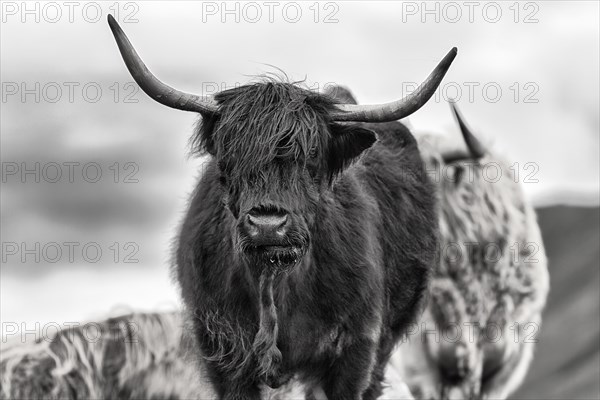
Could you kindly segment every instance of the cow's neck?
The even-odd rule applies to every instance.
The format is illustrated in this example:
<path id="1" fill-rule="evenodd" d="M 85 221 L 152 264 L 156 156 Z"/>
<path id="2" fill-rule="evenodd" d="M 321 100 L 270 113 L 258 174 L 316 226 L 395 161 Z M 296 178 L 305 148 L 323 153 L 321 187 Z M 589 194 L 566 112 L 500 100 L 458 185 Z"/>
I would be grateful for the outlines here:
<path id="1" fill-rule="evenodd" d="M 275 272 L 266 268 L 261 273 L 259 280 L 259 329 L 254 339 L 252 348 L 258 364 L 257 366 L 259 375 L 264 381 L 268 383 L 278 379 L 279 369 L 282 359 L 282 355 L 277 346 L 278 327 L 277 310 L 274 300 L 274 293 L 273 284 Z"/>

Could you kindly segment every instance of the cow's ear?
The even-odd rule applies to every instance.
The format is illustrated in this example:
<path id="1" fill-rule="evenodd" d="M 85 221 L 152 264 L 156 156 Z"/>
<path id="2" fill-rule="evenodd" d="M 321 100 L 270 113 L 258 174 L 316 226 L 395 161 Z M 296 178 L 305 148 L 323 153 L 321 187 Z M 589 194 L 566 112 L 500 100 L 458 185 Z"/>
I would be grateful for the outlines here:
<path id="1" fill-rule="evenodd" d="M 327 162 L 330 175 L 334 176 L 348 166 L 362 154 L 362 152 L 371 147 L 376 140 L 376 136 L 374 132 L 356 125 L 349 125 L 333 124 L 331 127 L 331 137 L 328 149 Z"/>
<path id="2" fill-rule="evenodd" d="M 207 153 L 215 157 L 216 151 L 215 144 L 213 139 L 213 135 L 218 117 L 212 116 L 203 116 L 197 121 L 194 131 L 194 134 L 191 139 L 191 145 L 193 153 L 202 154 Z"/>

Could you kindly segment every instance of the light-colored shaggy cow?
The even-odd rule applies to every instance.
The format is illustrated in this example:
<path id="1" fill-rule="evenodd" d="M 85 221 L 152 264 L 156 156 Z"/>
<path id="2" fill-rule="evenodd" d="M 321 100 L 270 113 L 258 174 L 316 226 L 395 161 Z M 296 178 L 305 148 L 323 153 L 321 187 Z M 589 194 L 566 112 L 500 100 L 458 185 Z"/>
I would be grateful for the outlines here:
<path id="1" fill-rule="evenodd" d="M 504 399 L 516 389 L 523 380 L 533 356 L 533 352 L 549 287 L 549 278 L 545 253 L 535 213 L 526 200 L 510 165 L 491 151 L 487 151 L 471 133 L 453 104 L 452 107 L 467 145 L 438 136 L 423 136 L 418 139 L 430 175 L 436 183 L 439 199 L 439 215 L 441 242 L 439 265 L 432 278 L 427 308 L 407 339 L 394 356 L 392 363 L 401 372 L 416 399 Z"/>
<path id="2" fill-rule="evenodd" d="M 0 399 L 109 399 L 113 398 L 128 399 L 176 399 L 209 398 L 210 394 L 195 371 L 194 362 L 190 358 L 192 341 L 184 339 L 181 315 L 177 313 L 158 314 L 135 314 L 87 324 L 80 327 L 63 330 L 49 337 L 38 338 L 35 343 L 20 341 L 18 336 L 2 346 L 0 354 Z"/>

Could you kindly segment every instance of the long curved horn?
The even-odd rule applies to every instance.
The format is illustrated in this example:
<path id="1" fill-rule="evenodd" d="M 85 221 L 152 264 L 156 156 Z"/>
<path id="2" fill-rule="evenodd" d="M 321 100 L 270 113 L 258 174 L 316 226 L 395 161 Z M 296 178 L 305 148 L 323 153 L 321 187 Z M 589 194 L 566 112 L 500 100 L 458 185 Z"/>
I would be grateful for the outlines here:
<path id="1" fill-rule="evenodd" d="M 483 157 L 487 152 L 485 148 L 477 138 L 476 138 L 468 127 L 458 109 L 455 102 L 451 101 L 450 104 L 454 115 L 457 122 L 458 123 L 463 137 L 470 154 L 473 159 L 479 159 Z"/>
<path id="2" fill-rule="evenodd" d="M 403 118 L 413 113 L 423 106 L 430 98 L 433 95 L 457 54 L 457 48 L 453 47 L 416 91 L 399 100 L 389 103 L 373 105 L 361 105 L 341 104 L 337 106 L 340 111 L 331 113 L 331 118 L 336 121 L 388 122 Z"/>
<path id="3" fill-rule="evenodd" d="M 218 109 L 216 102 L 210 97 L 203 97 L 179 91 L 167 85 L 159 80 L 150 72 L 133 47 L 129 40 L 112 15 L 108 14 L 108 22 L 116 41 L 122 56 L 129 71 L 142 90 L 154 100 L 166 106 L 181 110 L 210 114 L 216 113 Z"/>

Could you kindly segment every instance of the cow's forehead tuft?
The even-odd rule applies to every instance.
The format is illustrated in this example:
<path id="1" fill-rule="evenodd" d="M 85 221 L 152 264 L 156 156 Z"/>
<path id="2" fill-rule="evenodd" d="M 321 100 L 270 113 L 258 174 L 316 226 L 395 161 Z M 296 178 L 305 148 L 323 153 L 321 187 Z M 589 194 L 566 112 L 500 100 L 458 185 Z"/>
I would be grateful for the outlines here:
<path id="1" fill-rule="evenodd" d="M 333 107 L 332 102 L 325 97 L 290 83 L 280 82 L 262 82 L 231 89 L 216 95 L 220 105 L 220 116 L 213 133 L 218 156 L 239 173 L 256 173 L 275 164 L 303 162 L 310 151 L 324 144 L 328 136 L 328 113 Z"/>

